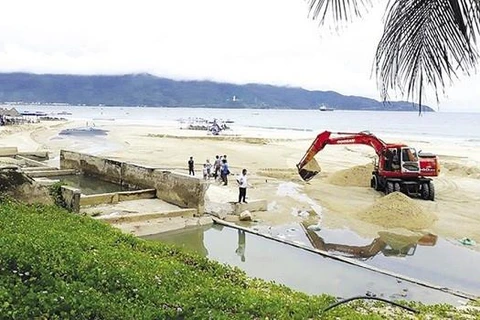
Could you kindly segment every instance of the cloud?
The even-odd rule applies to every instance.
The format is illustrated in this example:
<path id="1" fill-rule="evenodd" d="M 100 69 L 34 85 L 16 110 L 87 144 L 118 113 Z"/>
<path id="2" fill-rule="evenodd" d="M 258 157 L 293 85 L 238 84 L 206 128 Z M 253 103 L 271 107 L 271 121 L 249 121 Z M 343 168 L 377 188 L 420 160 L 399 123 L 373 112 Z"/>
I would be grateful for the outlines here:
<path id="1" fill-rule="evenodd" d="M 307 18 L 307 2 L 295 0 L 245 0 L 241 1 L 221 0 L 168 0 L 104 1 L 17 0 L 2 3 L 0 7 L 0 71 L 23 71 L 41 73 L 118 74 L 137 72 L 148 72 L 156 75 L 178 79 L 205 79 L 238 83 L 265 83 L 303 87 L 314 90 L 333 90 L 346 94 L 379 98 L 375 80 L 371 75 L 375 47 L 382 30 L 382 8 L 378 8 L 364 19 L 356 21 L 339 34 L 318 27 L 317 23 Z M 478 77 L 465 81 L 444 100 L 445 109 L 460 106 L 467 110 L 479 100 L 468 90 L 478 82 Z"/>

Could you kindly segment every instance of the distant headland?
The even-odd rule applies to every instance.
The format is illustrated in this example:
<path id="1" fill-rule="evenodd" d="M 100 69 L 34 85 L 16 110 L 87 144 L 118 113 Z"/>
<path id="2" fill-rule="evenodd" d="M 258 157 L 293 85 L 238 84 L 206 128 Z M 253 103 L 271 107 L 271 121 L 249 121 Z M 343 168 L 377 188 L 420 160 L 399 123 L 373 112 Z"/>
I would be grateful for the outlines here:
<path id="1" fill-rule="evenodd" d="M 383 103 L 373 99 L 357 96 L 348 96 L 332 91 L 310 91 L 302 88 L 277 86 L 261 84 L 250 84 L 240 85 L 207 81 L 178 81 L 147 74 L 107 75 L 67 75 L 16 73 L 0 73 L 0 102 L 16 104 L 21 103 L 82 105 L 123 106 L 176 107 L 246 108 L 279 109 L 318 109 L 323 106 L 337 110 L 413 111 L 418 111 L 418 105 L 410 102 L 400 101 L 394 101 Z M 422 111 L 434 111 L 429 106 L 422 106 Z"/>

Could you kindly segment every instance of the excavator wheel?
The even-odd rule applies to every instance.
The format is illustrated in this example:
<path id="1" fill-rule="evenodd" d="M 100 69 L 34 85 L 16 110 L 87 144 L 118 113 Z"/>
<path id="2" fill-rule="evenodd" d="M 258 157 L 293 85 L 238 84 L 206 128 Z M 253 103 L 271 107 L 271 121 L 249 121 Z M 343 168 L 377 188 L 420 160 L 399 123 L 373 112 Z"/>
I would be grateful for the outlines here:
<path id="1" fill-rule="evenodd" d="M 423 183 L 421 186 L 421 198 L 425 200 L 429 200 L 430 198 L 429 183 Z"/>
<path id="2" fill-rule="evenodd" d="M 381 188 L 378 177 L 375 175 L 373 175 L 371 179 L 371 186 L 374 190 L 379 191 L 381 190 Z"/>
<path id="3" fill-rule="evenodd" d="M 433 183 L 431 182 L 430 181 L 428 185 L 429 187 L 429 196 L 428 200 L 434 201 L 435 199 L 435 188 Z"/>
<path id="4" fill-rule="evenodd" d="M 387 182 L 385 193 L 387 195 L 393 192 L 394 192 L 394 183 L 390 182 Z"/>
<path id="5" fill-rule="evenodd" d="M 401 190 L 401 188 L 400 183 L 396 182 L 395 184 L 394 182 L 394 191 L 396 192 L 400 192 Z"/>

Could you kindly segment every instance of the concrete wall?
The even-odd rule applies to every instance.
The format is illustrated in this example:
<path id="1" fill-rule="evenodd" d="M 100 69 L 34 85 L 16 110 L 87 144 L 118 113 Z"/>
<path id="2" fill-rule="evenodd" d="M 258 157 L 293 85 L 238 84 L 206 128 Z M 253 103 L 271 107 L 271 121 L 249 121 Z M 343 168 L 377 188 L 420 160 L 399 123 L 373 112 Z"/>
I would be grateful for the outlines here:
<path id="1" fill-rule="evenodd" d="M 79 170 L 85 173 L 99 177 L 100 179 L 114 183 L 121 184 L 122 180 L 121 175 L 122 168 L 122 163 L 119 161 L 112 160 L 71 151 L 61 150 L 60 153 L 60 169 L 74 169 Z"/>
<path id="2" fill-rule="evenodd" d="M 73 212 L 78 213 L 80 208 L 80 203 L 81 191 L 78 189 L 66 186 L 62 186 L 61 189 L 62 196 L 65 202 L 67 209 L 69 209 Z"/>
<path id="3" fill-rule="evenodd" d="M 65 150 L 61 150 L 60 155 L 60 165 L 61 169 L 76 169 L 88 174 L 96 176 L 103 180 L 109 181 L 114 183 L 130 185 L 145 188 L 155 188 L 157 198 L 184 208 L 195 208 L 199 214 L 204 214 L 204 201 L 205 195 L 208 185 L 201 179 L 182 174 L 157 169 L 150 167 L 131 164 L 90 155 Z"/>
<path id="4" fill-rule="evenodd" d="M 126 163 L 123 163 L 121 169 L 121 175 L 122 181 L 125 185 L 125 183 L 132 184 L 139 187 L 144 188 L 155 188 L 155 182 L 152 178 L 155 168 Z"/>
<path id="5" fill-rule="evenodd" d="M 155 188 L 157 191 L 157 198 L 161 199 L 184 208 L 196 208 L 200 215 L 204 213 L 205 205 L 205 194 L 208 188 L 208 184 L 201 179 L 193 177 L 188 175 L 161 170 L 155 170 L 153 173 L 153 180 L 155 183 Z"/>

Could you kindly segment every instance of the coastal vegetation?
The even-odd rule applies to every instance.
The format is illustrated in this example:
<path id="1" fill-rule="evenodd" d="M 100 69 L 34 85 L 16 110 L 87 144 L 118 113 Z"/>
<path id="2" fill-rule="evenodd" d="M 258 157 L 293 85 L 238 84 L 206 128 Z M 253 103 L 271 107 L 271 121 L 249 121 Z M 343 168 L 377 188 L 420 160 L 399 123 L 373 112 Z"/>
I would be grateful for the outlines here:
<path id="1" fill-rule="evenodd" d="M 0 247 L 0 314 L 7 319 L 197 319 L 371 319 L 404 319 L 413 315 L 399 308 L 388 307 L 383 303 L 349 302 L 323 313 L 325 308 L 335 302 L 335 298 L 327 295 L 311 296 L 291 290 L 287 287 L 247 277 L 244 272 L 172 246 L 143 240 L 124 234 L 108 225 L 88 217 L 72 214 L 61 208 L 51 205 L 26 205 L 3 197 L 0 204 Z M 461 311 L 450 305 L 425 306 L 418 303 L 404 303 L 419 310 L 419 319 L 440 319 L 453 316 L 458 319 L 480 316 L 478 312 L 465 310 Z"/>

